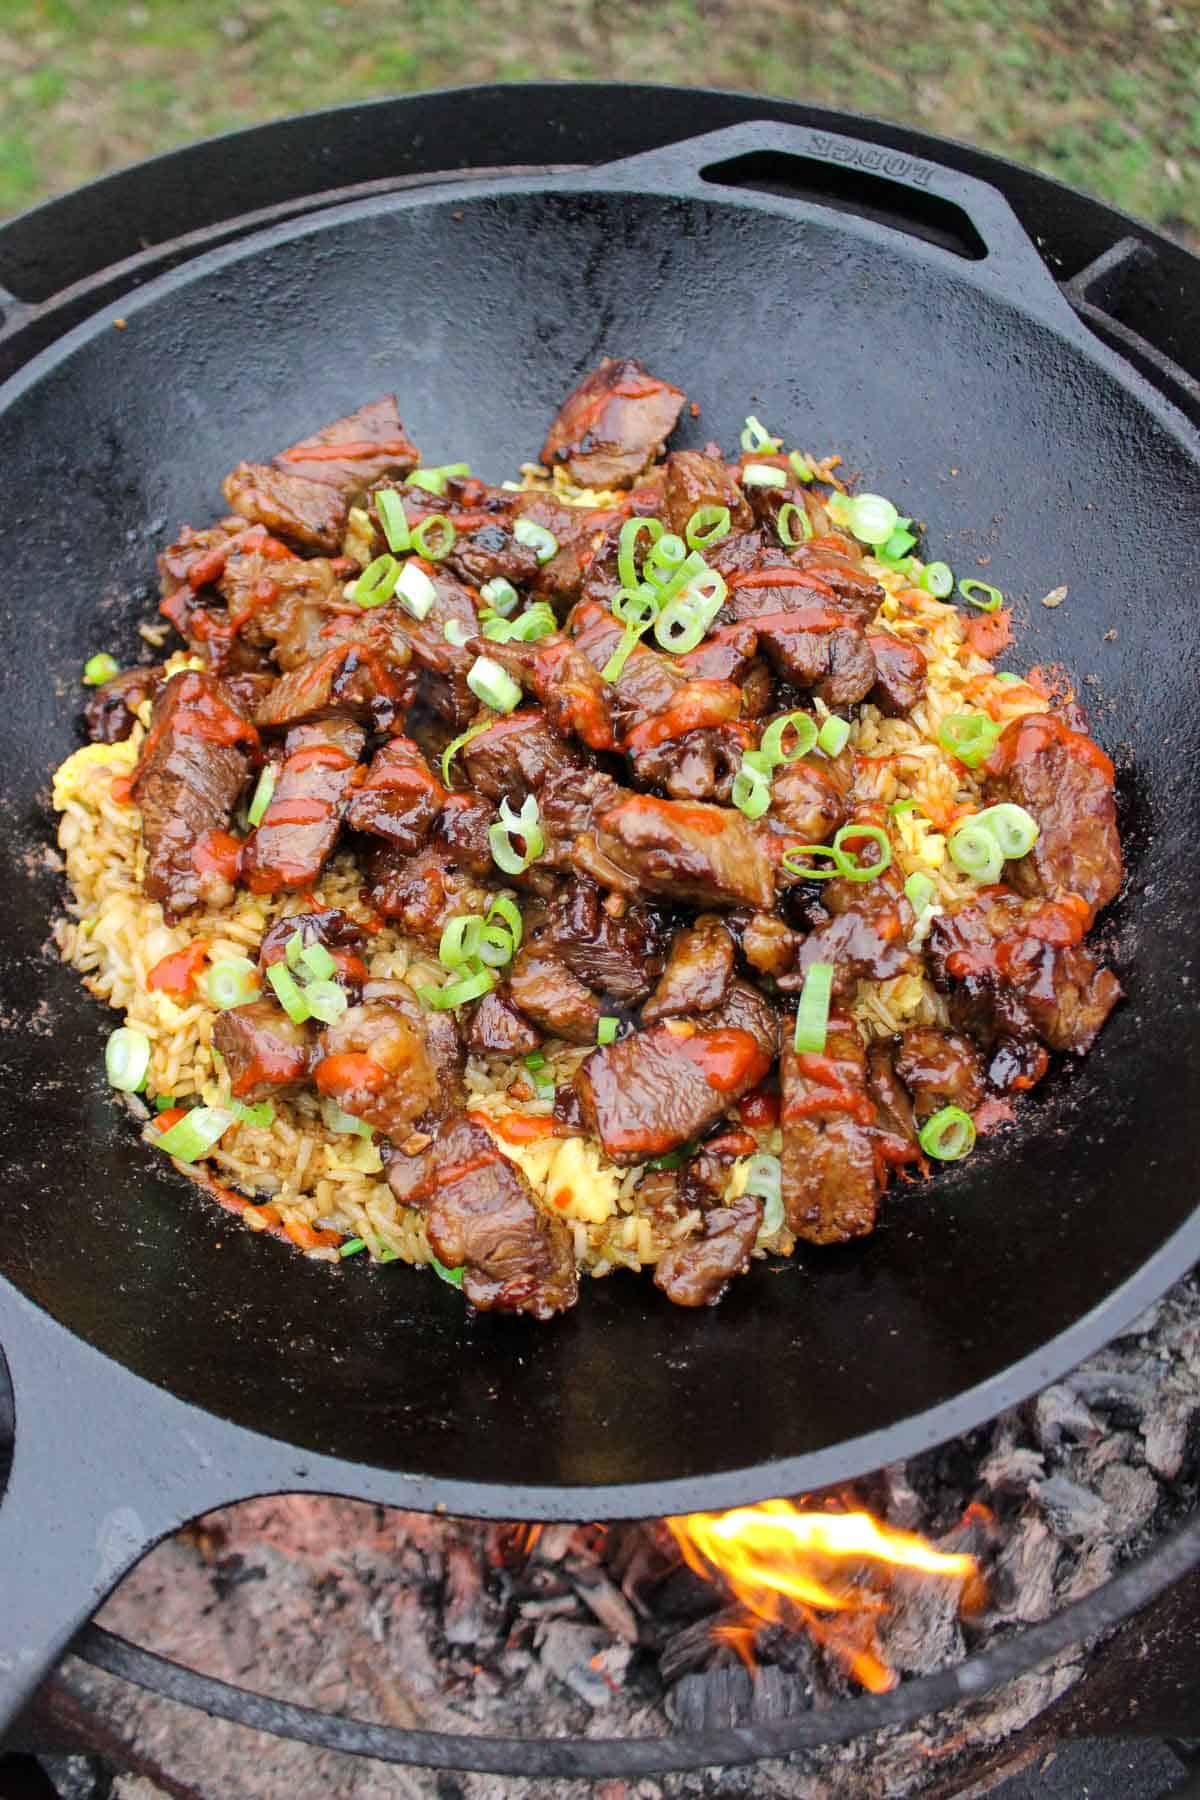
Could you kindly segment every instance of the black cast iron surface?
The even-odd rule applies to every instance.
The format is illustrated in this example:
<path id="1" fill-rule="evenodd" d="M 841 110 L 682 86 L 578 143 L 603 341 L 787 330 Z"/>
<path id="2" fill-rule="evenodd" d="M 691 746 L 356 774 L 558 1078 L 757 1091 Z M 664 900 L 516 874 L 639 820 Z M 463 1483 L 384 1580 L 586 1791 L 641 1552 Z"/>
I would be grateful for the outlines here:
<path id="1" fill-rule="evenodd" d="M 1196 437 L 1183 418 L 1080 326 L 1005 204 L 991 189 L 911 156 L 888 159 L 904 230 L 795 195 L 816 172 L 862 165 L 864 147 L 776 124 L 746 125 L 600 170 L 377 195 L 209 252 L 142 290 L 74 331 L 0 389 L 1 514 L 14 554 L 0 576 L 0 755 L 7 774 L 0 848 L 8 926 L 0 952 L 0 1151 L 7 1174 L 0 1251 L 2 1327 L 16 1386 L 17 1450 L 0 1530 L 6 1601 L 0 1648 L 0 1715 L 148 1542 L 196 1512 L 251 1492 L 307 1487 L 491 1517 L 599 1517 L 695 1510 L 833 1482 L 955 1434 L 1047 1382 L 1116 1332 L 1195 1259 L 1193 924 L 1197 653 L 1192 611 L 1200 517 Z M 576 1313 L 548 1328 L 464 1315 L 453 1293 L 416 1272 L 315 1266 L 237 1228 L 149 1158 L 104 1087 L 100 1049 L 110 1021 L 44 949 L 59 887 L 37 851 L 53 830 L 45 806 L 48 772 L 72 744 L 80 662 L 100 644 L 132 660 L 135 622 L 150 611 L 152 554 L 176 521 L 217 512 L 220 474 L 389 387 L 429 459 L 462 455 L 493 479 L 514 469 L 575 377 L 605 350 L 632 351 L 702 402 L 679 441 L 730 440 L 752 404 L 812 448 L 832 448 L 931 527 L 931 550 L 962 566 L 977 555 L 1018 603 L 1020 665 L 1054 659 L 1097 679 L 1094 729 L 1117 759 L 1131 878 L 1106 927 L 1129 997 L 1090 1058 L 1047 1081 L 1020 1129 L 888 1206 L 880 1232 L 860 1246 L 756 1270 L 717 1311 L 693 1317 L 628 1279 L 591 1284 Z M 1063 581 L 1069 603 L 1049 612 L 1037 596 Z"/>

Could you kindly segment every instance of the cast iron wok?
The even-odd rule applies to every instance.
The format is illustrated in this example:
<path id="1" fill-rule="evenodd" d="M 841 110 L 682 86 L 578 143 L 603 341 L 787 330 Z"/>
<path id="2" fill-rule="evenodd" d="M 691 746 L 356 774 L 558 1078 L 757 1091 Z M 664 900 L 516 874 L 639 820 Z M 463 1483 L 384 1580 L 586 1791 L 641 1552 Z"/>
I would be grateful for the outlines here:
<path id="1" fill-rule="evenodd" d="M 0 940 L 0 1305 L 17 1398 L 17 1452 L 0 1523 L 0 1716 L 136 1554 L 179 1520 L 242 1494 L 306 1487 L 490 1517 L 607 1517 L 716 1507 L 841 1480 L 964 1430 L 1042 1385 L 1119 1331 L 1196 1258 L 1193 996 L 1198 652 L 1194 621 L 1200 445 L 1184 419 L 1082 329 L 995 191 L 931 164 L 871 153 L 939 228 L 920 241 L 865 218 L 738 185 L 741 170 L 848 157 L 845 142 L 776 125 L 745 125 L 585 174 L 465 184 L 355 203 L 206 254 L 105 315 L 80 327 L 0 390 L 0 648 L 5 929 Z M 112 1018 L 45 949 L 60 886 L 48 858 L 47 776 L 76 739 L 81 661 L 99 647 L 133 658 L 136 622 L 153 610 L 152 556 L 179 520 L 214 516 L 221 474 L 388 388 L 429 461 L 461 457 L 498 479 L 532 450 L 563 392 L 605 351 L 635 353 L 701 403 L 677 442 L 731 441 L 752 408 L 808 447 L 832 449 L 930 527 L 930 550 L 1017 596 L 1017 665 L 1061 660 L 1083 681 L 1097 735 L 1117 759 L 1130 878 L 1104 929 L 1128 996 L 1087 1061 L 1057 1069 L 1014 1128 L 928 1184 L 895 1192 L 872 1239 L 757 1269 L 714 1312 L 684 1313 L 632 1278 L 590 1283 L 576 1312 L 548 1327 L 464 1313 L 456 1293 L 406 1267 L 327 1269 L 241 1230 L 145 1150 L 104 1084 L 101 1049 Z M 1049 611 L 1038 597 L 1064 582 L 1069 600 Z"/>

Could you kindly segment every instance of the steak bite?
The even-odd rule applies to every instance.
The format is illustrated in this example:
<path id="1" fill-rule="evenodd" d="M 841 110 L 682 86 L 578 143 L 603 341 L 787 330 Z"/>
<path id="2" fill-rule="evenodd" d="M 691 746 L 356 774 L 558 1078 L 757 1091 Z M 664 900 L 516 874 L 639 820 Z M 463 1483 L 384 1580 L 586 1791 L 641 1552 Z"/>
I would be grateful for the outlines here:
<path id="1" fill-rule="evenodd" d="M 219 1012 L 213 1024 L 212 1047 L 224 1058 L 233 1099 L 252 1104 L 297 1088 L 308 1079 L 312 1042 L 303 1025 L 294 1022 L 273 1000 L 264 998 Z"/>
<path id="2" fill-rule="evenodd" d="M 757 909 L 770 909 L 774 899 L 774 878 L 764 838 L 739 812 L 715 806 L 660 800 L 644 795 L 628 795 L 597 812 L 599 849 L 619 867 L 625 869 L 647 891 L 710 906 L 745 904 Z"/>
<path id="3" fill-rule="evenodd" d="M 597 884 L 583 875 L 565 886 L 550 904 L 545 933 L 557 956 L 580 981 L 596 992 L 630 1004 L 646 995 L 663 966 L 664 926 L 660 915 L 643 902 L 604 901 Z"/>
<path id="4" fill-rule="evenodd" d="M 346 805 L 345 822 L 352 829 L 384 838 L 404 854 L 413 854 L 425 843 L 446 799 L 446 791 L 434 775 L 414 741 L 402 736 L 391 738 L 376 752 L 362 785 L 353 790 Z"/>
<path id="5" fill-rule="evenodd" d="M 747 983 L 734 981 L 723 1007 L 689 1020 L 669 1020 L 594 1050 L 577 1071 L 574 1082 L 590 1132 L 599 1138 L 608 1156 L 619 1164 L 635 1164 L 688 1143 L 713 1124 L 767 1074 L 778 1048 L 779 1025 L 775 1014 L 761 994 Z"/>
<path id="6" fill-rule="evenodd" d="M 314 1081 L 320 1093 L 333 1099 L 342 1109 L 402 1143 L 422 1120 L 443 1118 L 461 1094 L 457 1071 L 457 1030 L 452 1019 L 442 1015 L 425 1015 L 408 989 L 399 983 L 369 983 L 365 989 L 363 1003 L 350 1009 L 322 1033 L 313 1056 Z M 455 1037 L 453 1050 L 435 1034 L 448 1030 Z"/>
<path id="7" fill-rule="evenodd" d="M 527 1313 L 542 1321 L 575 1305 L 578 1295 L 573 1239 L 567 1223 L 540 1210 L 521 1172 L 503 1157 L 485 1130 L 468 1117 L 460 1117 L 442 1134 L 436 1146 L 413 1158 L 388 1148 L 385 1154 L 389 1182 L 400 1204 L 420 1207 L 431 1248 L 444 1267 L 463 1270 L 462 1289 L 466 1300 L 481 1310 Z"/>
<path id="8" fill-rule="evenodd" d="M 883 632 L 867 632 L 867 642 L 875 663 L 876 681 L 868 697 L 887 717 L 906 717 L 920 701 L 924 694 L 927 672 L 927 659 L 921 649 L 915 644 Z"/>
<path id="9" fill-rule="evenodd" d="M 977 1051 L 970 1041 L 961 1034 L 926 1026 L 908 1028 L 900 1034 L 894 1060 L 895 1072 L 911 1095 L 916 1119 L 921 1123 L 946 1106 L 954 1106 L 972 1114 L 984 1099 L 983 1071 Z"/>
<path id="10" fill-rule="evenodd" d="M 664 461 L 665 483 L 660 516 L 664 518 L 668 530 L 682 538 L 693 514 L 702 507 L 723 507 L 729 510 L 733 531 L 744 531 L 753 528 L 754 515 L 739 482 L 720 457 L 706 452 L 686 450 L 671 452 Z"/>
<path id="11" fill-rule="evenodd" d="M 519 807 L 530 793 L 538 794 L 550 777 L 588 770 L 589 760 L 572 744 L 563 739 L 553 728 L 541 710 L 524 708 L 496 719 L 463 747 L 459 754 L 469 785 L 496 802 L 506 798 L 514 809 Z"/>
<path id="12" fill-rule="evenodd" d="M 368 403 L 274 456 L 276 469 L 333 488 L 345 498 L 353 498 L 384 479 L 402 479 L 418 464 L 420 454 L 408 438 L 400 419 L 395 396 L 388 394 Z"/>
<path id="13" fill-rule="evenodd" d="M 763 1201 L 756 1195 L 745 1193 L 726 1204 L 713 1207 L 706 1212 L 700 1234 L 668 1249 L 656 1264 L 654 1283 L 674 1304 L 689 1307 L 719 1304 L 733 1277 L 747 1272 L 763 1215 Z"/>
<path id="14" fill-rule="evenodd" d="M 219 679 L 201 672 L 181 671 L 157 689 L 150 725 L 131 784 L 131 796 L 141 810 L 143 839 L 146 849 L 145 892 L 162 903 L 167 917 L 175 918 L 203 903 L 226 903 L 239 847 L 227 834 L 233 810 L 251 769 L 247 746 L 257 746 L 257 732 L 231 700 Z"/>
<path id="15" fill-rule="evenodd" d="M 348 522 L 348 505 L 334 486 L 263 464 L 240 462 L 222 483 L 222 492 L 232 509 L 250 522 L 313 550 L 337 554 Z"/>
<path id="16" fill-rule="evenodd" d="M 666 1017 L 710 1011 L 724 1003 L 734 973 L 734 943 L 728 931 L 716 914 L 701 914 L 693 925 L 680 930 L 674 938 L 665 970 L 656 988 L 642 1008 L 642 1020 L 645 1025 Z"/>
<path id="17" fill-rule="evenodd" d="M 579 1044 L 594 1044 L 602 1009 L 594 992 L 577 978 L 554 951 L 552 944 L 539 935 L 528 938 L 517 953 L 510 972 L 509 984 L 512 1001 L 526 1018 L 546 1033 Z"/>
<path id="18" fill-rule="evenodd" d="M 637 358 L 604 358 L 597 369 L 586 375 L 562 404 L 542 446 L 541 461 L 548 467 L 565 464 L 572 480 L 582 487 L 609 488 L 631 486 L 649 462 L 659 455 L 679 416 L 685 397 L 681 390 L 648 374 Z"/>
<path id="19" fill-rule="evenodd" d="M 474 1008 L 467 1032 L 467 1047 L 472 1053 L 510 1057 L 524 1056 L 537 1050 L 541 1042 L 540 1035 L 521 1013 L 503 989 L 495 989 L 483 996 Z"/>
<path id="20" fill-rule="evenodd" d="M 1039 835 L 1028 855 L 1006 866 L 1006 879 L 1023 894 L 1054 898 L 1063 893 L 1079 895 L 1088 907 L 1089 921 L 1118 893 L 1123 876 L 1122 853 L 1116 824 L 1113 765 L 1094 741 L 1068 728 L 1054 716 L 1035 714 L 1020 718 L 1007 727 L 986 766 L 988 800 L 1013 802 L 1026 808 L 1038 824 Z"/>
<path id="21" fill-rule="evenodd" d="M 797 1237 L 819 1244 L 837 1243 L 872 1231 L 880 1193 L 872 1129 L 876 1111 L 866 1091 L 866 1053 L 855 1023 L 835 1015 L 829 1019 L 824 1053 L 799 1053 L 786 1041 L 781 1064 L 782 1191 L 787 1223 Z"/>
<path id="22" fill-rule="evenodd" d="M 252 893 L 264 893 L 311 886 L 332 850 L 340 828 L 344 807 L 365 740 L 363 731 L 351 719 L 332 717 L 317 723 L 295 726 L 288 734 L 274 792 L 260 823 L 244 846 L 242 857 L 242 878 Z"/>
<path id="23" fill-rule="evenodd" d="M 85 721 L 89 738 L 94 742 L 110 744 L 128 739 L 136 722 L 136 709 L 154 696 L 164 677 L 161 663 L 147 666 L 141 665 L 116 674 L 98 686 L 85 705 Z"/>

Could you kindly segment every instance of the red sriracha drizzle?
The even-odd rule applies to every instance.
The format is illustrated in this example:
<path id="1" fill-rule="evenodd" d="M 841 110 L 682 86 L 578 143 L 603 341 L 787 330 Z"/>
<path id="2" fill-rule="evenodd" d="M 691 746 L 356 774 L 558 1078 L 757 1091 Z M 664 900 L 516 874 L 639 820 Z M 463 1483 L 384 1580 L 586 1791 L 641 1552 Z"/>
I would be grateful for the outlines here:
<path id="1" fill-rule="evenodd" d="M 204 967 L 207 955 L 207 944 L 201 940 L 195 940 L 184 949 L 171 953 L 160 959 L 148 973 L 146 979 L 149 988 L 163 991 L 177 1001 L 186 1000 L 195 981 Z"/>

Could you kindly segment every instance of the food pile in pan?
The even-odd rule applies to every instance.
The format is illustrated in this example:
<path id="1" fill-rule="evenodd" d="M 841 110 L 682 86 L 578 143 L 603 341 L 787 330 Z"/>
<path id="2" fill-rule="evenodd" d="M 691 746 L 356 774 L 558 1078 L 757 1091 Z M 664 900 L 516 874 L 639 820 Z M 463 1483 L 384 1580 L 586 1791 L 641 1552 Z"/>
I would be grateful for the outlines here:
<path id="1" fill-rule="evenodd" d="M 653 1265 L 656 1286 L 679 1305 L 714 1303 L 756 1256 L 870 1233 L 887 1186 L 964 1157 L 1046 1073 L 1049 1052 L 1086 1052 L 1120 993 L 1086 936 L 1123 878 L 1110 766 L 1062 685 L 995 669 L 1011 620 L 998 589 L 917 556 L 919 526 L 748 417 L 738 451 L 665 448 L 686 404 L 681 391 L 629 360 L 606 360 L 568 396 L 523 481 L 490 486 L 464 464 L 424 465 L 389 396 L 226 478 L 228 517 L 181 533 L 159 559 L 165 623 L 141 628 L 159 647 L 172 626 L 187 647 L 121 673 L 102 651 L 87 666 L 89 743 L 55 773 L 70 899 L 58 943 L 93 992 L 126 1015 L 107 1045 L 107 1074 L 143 1122 L 144 1137 L 245 1219 L 320 1258 L 429 1263 L 474 1306 L 548 1317 L 575 1304 L 579 1274 Z"/>

